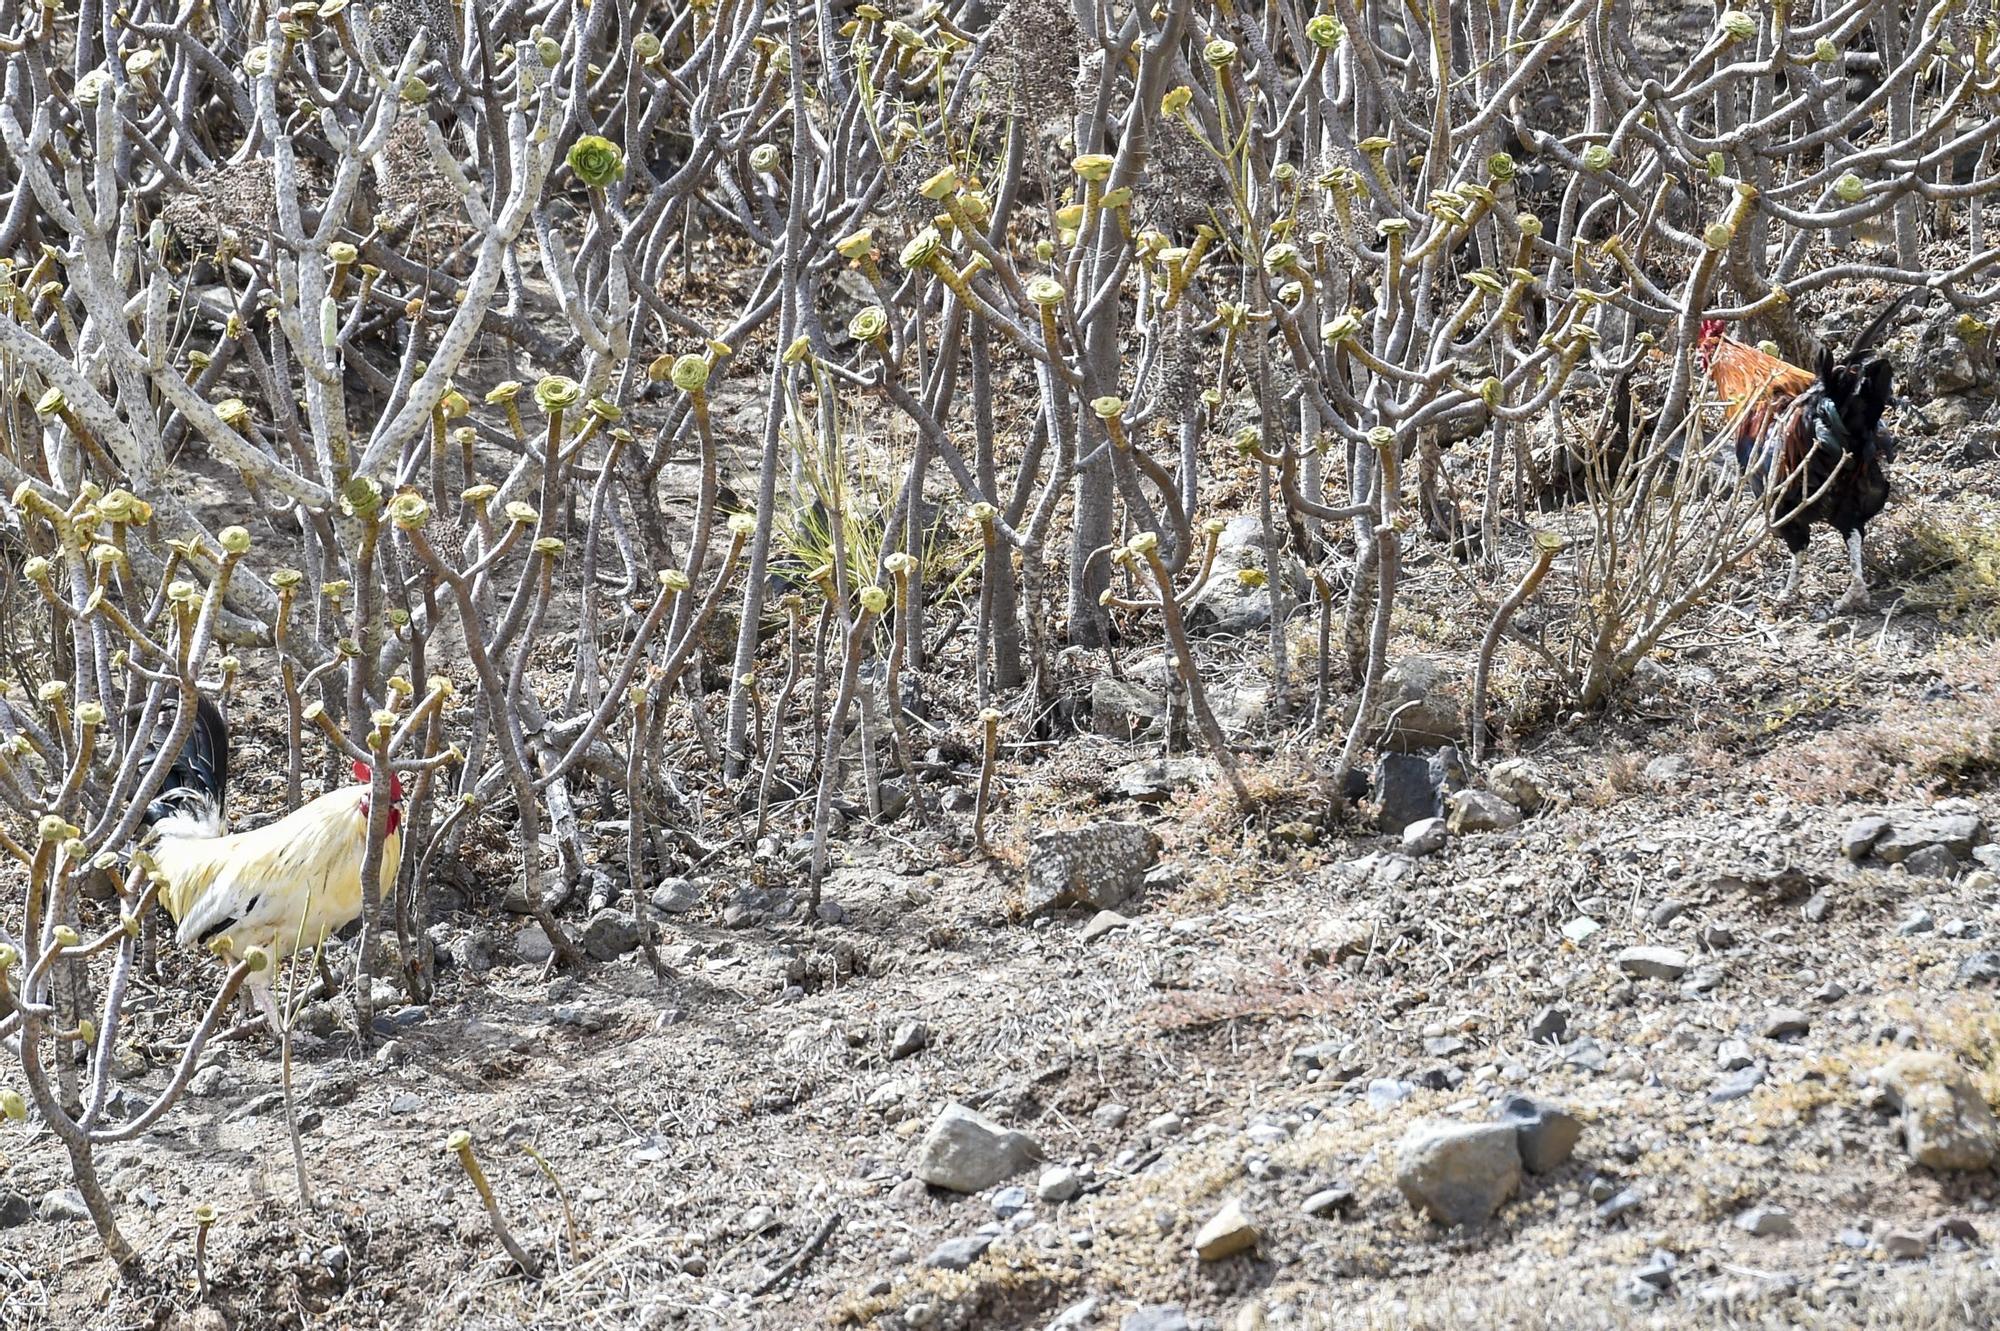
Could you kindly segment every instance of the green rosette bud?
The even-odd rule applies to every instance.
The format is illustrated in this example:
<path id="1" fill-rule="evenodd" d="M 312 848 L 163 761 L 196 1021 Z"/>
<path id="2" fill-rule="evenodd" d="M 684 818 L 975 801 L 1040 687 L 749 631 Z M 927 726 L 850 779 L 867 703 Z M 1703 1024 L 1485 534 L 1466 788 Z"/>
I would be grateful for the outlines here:
<path id="1" fill-rule="evenodd" d="M 673 363 L 670 373 L 671 382 L 683 392 L 691 395 L 704 390 L 710 374 L 710 365 L 705 357 L 691 353 L 678 356 Z"/>
<path id="2" fill-rule="evenodd" d="M 1755 17 L 1748 13 L 1736 10 L 1724 11 L 1719 22 L 1719 29 L 1731 42 L 1744 42 L 1754 40 L 1758 33 L 1759 26 Z"/>
<path id="3" fill-rule="evenodd" d="M 1361 330 L 1361 320 L 1352 314 L 1343 314 L 1323 326 L 1321 332 L 1323 342 L 1329 346 L 1336 346 L 1353 341 L 1357 338 Z"/>
<path id="4" fill-rule="evenodd" d="M 932 202 L 942 202 L 958 192 L 960 185 L 959 177 L 955 166 L 947 165 L 923 181 L 917 190 L 920 196 Z"/>
<path id="5" fill-rule="evenodd" d="M 566 160 L 573 173 L 587 186 L 597 189 L 607 189 L 625 174 L 625 157 L 619 146 L 600 135 L 587 135 L 578 139 L 569 149 Z"/>
<path id="6" fill-rule="evenodd" d="M 421 529 L 428 521 L 431 511 L 427 502 L 417 493 L 402 493 L 389 503 L 389 514 L 392 521 L 400 530 L 413 531 Z"/>
<path id="7" fill-rule="evenodd" d="M 849 335 L 856 341 L 871 342 L 883 336 L 888 326 L 887 312 L 878 306 L 869 306 L 856 313 L 850 320 L 848 326 Z"/>
<path id="8" fill-rule="evenodd" d="M 551 414 L 573 406 L 582 400 L 583 390 L 576 381 L 566 376 L 552 375 L 541 379 L 537 384 L 534 391 L 535 400 L 545 413 Z"/>
<path id="9" fill-rule="evenodd" d="M 1044 275 L 1033 278 L 1026 285 L 1026 293 L 1031 301 L 1041 308 L 1050 309 L 1059 306 L 1066 297 L 1066 292 L 1061 282 L 1052 277 Z"/>
<path id="10" fill-rule="evenodd" d="M 1084 154 L 1073 159 L 1072 166 L 1078 176 L 1088 182 L 1100 183 L 1108 179 L 1114 165 L 1113 158 L 1105 154 Z"/>
<path id="11" fill-rule="evenodd" d="M 927 265 L 941 250 L 942 239 L 936 227 L 926 226 L 904 246 L 898 258 L 903 267 L 913 269 Z"/>

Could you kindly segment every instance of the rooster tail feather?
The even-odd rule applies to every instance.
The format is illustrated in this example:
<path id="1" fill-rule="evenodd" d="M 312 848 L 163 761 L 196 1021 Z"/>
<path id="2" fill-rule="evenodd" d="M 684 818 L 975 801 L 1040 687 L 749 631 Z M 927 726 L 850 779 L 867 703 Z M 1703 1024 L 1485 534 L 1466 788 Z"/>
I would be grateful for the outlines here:
<path id="1" fill-rule="evenodd" d="M 143 821 L 163 834 L 187 836 L 221 836 L 228 778 L 228 736 L 226 723 L 218 707 L 204 695 L 196 698 L 195 724 L 180 752 L 175 757 L 160 791 L 147 809 Z M 158 745 L 148 757 L 148 763 L 158 760 Z"/>
<path id="2" fill-rule="evenodd" d="M 210 839 L 224 836 L 226 829 L 222 810 L 213 798 L 201 790 L 184 786 L 164 791 L 148 807 L 144 820 L 156 836 L 198 839 Z"/>
<path id="3" fill-rule="evenodd" d="M 1858 364 L 1864 356 L 1882 337 L 1894 316 L 1914 299 L 1920 296 L 1927 302 L 1933 292 L 1927 287 L 1910 287 L 1901 295 L 1889 303 L 1857 337 L 1846 354 L 1845 361 L 1849 364 Z"/>

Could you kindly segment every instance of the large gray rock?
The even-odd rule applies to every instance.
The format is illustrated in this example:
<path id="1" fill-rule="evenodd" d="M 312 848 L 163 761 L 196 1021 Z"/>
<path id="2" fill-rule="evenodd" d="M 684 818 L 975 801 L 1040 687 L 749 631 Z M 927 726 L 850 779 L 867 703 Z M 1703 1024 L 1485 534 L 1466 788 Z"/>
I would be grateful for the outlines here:
<path id="1" fill-rule="evenodd" d="M 1162 724 L 1166 715 L 1166 700 L 1159 694 L 1126 681 L 1105 677 L 1093 681 L 1091 696 L 1092 727 L 1096 734 L 1125 741 L 1136 740 Z"/>
<path id="2" fill-rule="evenodd" d="M 1541 769 L 1530 760 L 1516 757 L 1501 760 L 1492 764 L 1486 774 L 1485 783 L 1488 788 L 1525 813 L 1534 813 L 1547 799 L 1548 781 Z"/>
<path id="3" fill-rule="evenodd" d="M 1901 862 L 1903 868 L 1912 878 L 1949 879 L 1955 877 L 1961 865 L 1961 860 L 1944 846 L 1935 844 L 1920 847 L 1908 854 Z"/>
<path id="4" fill-rule="evenodd" d="M 1963 1068 L 1949 1056 L 1930 1052 L 1906 1052 L 1877 1069 L 1872 1078 L 1885 1089 L 1901 1113 L 1901 1124 L 1906 1150 L 1916 1163 L 1938 1170 L 1979 1170 L 1991 1167 L 2000 1156 L 2000 1125 Z"/>
<path id="5" fill-rule="evenodd" d="M 1381 682 L 1381 698 L 1374 724 L 1386 727 L 1385 750 L 1403 753 L 1431 753 L 1441 745 L 1461 743 L 1465 736 L 1462 703 L 1457 690 L 1448 683 L 1439 664 L 1427 657 L 1410 657 L 1387 666 Z"/>
<path id="6" fill-rule="evenodd" d="M 514 950 L 520 961 L 530 965 L 541 965 L 547 962 L 553 954 L 553 945 L 547 935 L 538 924 L 530 923 L 522 927 L 515 939 Z"/>
<path id="7" fill-rule="evenodd" d="M 1843 831 L 1841 838 L 1842 853 L 1847 859 L 1857 862 L 1864 860 L 1872 853 L 1875 847 L 1891 830 L 1890 820 L 1880 815 L 1869 815 L 1854 820 Z"/>
<path id="8" fill-rule="evenodd" d="M 1899 863 L 1930 847 L 1941 847 L 1956 860 L 1964 860 L 1970 856 L 1973 847 L 1985 839 L 1983 825 L 1977 815 L 1959 814 L 1916 817 L 1899 821 L 1872 846 L 1874 855 L 1886 863 Z"/>
<path id="9" fill-rule="evenodd" d="M 1397 1147 L 1396 1184 L 1411 1204 L 1445 1225 L 1470 1225 L 1485 1221 L 1518 1189 L 1523 1174 L 1516 1127 L 1513 1123 L 1469 1124 L 1426 1122 L 1413 1126 Z"/>
<path id="10" fill-rule="evenodd" d="M 1485 790 L 1467 789 L 1455 792 L 1449 799 L 1448 827 L 1455 836 L 1471 832 L 1507 829 L 1517 825 L 1523 820 L 1521 810 L 1500 796 Z"/>
<path id="11" fill-rule="evenodd" d="M 702 901 L 703 894 L 701 888 L 689 878 L 675 877 L 663 880 L 650 896 L 650 904 L 654 910 L 663 914 L 684 914 L 695 909 Z"/>
<path id="12" fill-rule="evenodd" d="M 91 1220 L 90 1212 L 81 1194 L 76 1188 L 53 1190 L 43 1195 L 38 1206 L 38 1216 L 44 1223 L 75 1223 Z"/>
<path id="13" fill-rule="evenodd" d="M 1079 829 L 1042 833 L 1032 839 L 1028 858 L 1026 904 L 1030 915 L 1065 906 L 1080 906 L 1096 910 L 1114 909 L 1141 892 L 1147 872 L 1158 859 L 1162 844 L 1157 834 L 1141 824 L 1112 822 Z"/>
<path id="14" fill-rule="evenodd" d="M 1983 950 L 1969 955 L 1961 962 L 1954 975 L 1955 983 L 1966 986 L 2000 982 L 2000 951 Z"/>
<path id="15" fill-rule="evenodd" d="M 1270 691 L 1265 685 L 1257 683 L 1215 683 L 1209 685 L 1206 698 L 1218 724 L 1227 735 L 1236 736 L 1262 729 L 1269 709 Z"/>
<path id="16" fill-rule="evenodd" d="M 939 1114 L 920 1145 L 916 1174 L 924 1183 L 956 1193 L 974 1193 L 1004 1181 L 1042 1158 L 1041 1149 L 1030 1135 L 1000 1125 L 960 1104 L 950 1104 Z"/>
<path id="17" fill-rule="evenodd" d="M 591 957 L 599 961 L 613 961 L 636 949 L 642 938 L 641 926 L 633 914 L 614 908 L 605 908 L 592 916 L 586 925 L 581 938 L 582 949 Z"/>
<path id="18" fill-rule="evenodd" d="M 1187 619 L 1190 631 L 1197 634 L 1242 635 L 1268 628 L 1271 619 L 1272 593 L 1265 580 L 1277 577 L 1281 602 L 1288 607 L 1295 601 L 1304 572 L 1296 560 L 1285 556 L 1274 572 L 1267 556 L 1261 520 L 1252 514 L 1230 519 L 1219 536 L 1211 577 L 1189 605 Z M 1248 581 L 1238 575 L 1247 569 L 1253 574 Z"/>
<path id="19" fill-rule="evenodd" d="M 1192 788 L 1213 778 L 1213 767 L 1202 759 L 1169 758 L 1165 759 L 1144 759 L 1125 765 L 1114 772 L 1105 788 L 1105 794 L 1144 803 L 1162 803 L 1177 789 Z"/>
<path id="20" fill-rule="evenodd" d="M 926 1267 L 950 1271 L 963 1271 L 972 1265 L 993 1243 L 993 1235 L 975 1234 L 949 1240 L 935 1248 L 925 1260 Z"/>

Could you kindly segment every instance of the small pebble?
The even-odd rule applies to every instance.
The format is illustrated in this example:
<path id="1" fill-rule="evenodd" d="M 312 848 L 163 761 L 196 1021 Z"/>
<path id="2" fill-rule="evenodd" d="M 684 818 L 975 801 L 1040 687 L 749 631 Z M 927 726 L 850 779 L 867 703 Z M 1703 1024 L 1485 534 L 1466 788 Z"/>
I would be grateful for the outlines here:
<path id="1" fill-rule="evenodd" d="M 1892 1259 L 1904 1260 L 1924 1257 L 1928 1249 L 1928 1241 L 1924 1234 L 1907 1229 L 1893 1228 L 1885 1233 L 1882 1239 L 1882 1247 L 1885 1254 Z"/>
<path id="2" fill-rule="evenodd" d="M 1078 1171 L 1066 1165 L 1056 1165 L 1044 1171 L 1037 1182 L 1036 1194 L 1041 1200 L 1056 1203 L 1067 1202 L 1079 1194 L 1082 1182 Z"/>
<path id="3" fill-rule="evenodd" d="M 1789 1212 L 1782 1207 L 1772 1206 L 1757 1206 L 1740 1213 L 1735 1220 L 1736 1226 L 1746 1232 L 1761 1237 L 1788 1236 L 1797 1233 L 1796 1226 Z"/>
<path id="4" fill-rule="evenodd" d="M 1760 1031 L 1765 1038 L 1775 1040 L 1790 1040 L 1806 1034 L 1810 1028 L 1810 1018 L 1805 1012 L 1794 1008 L 1776 1008 L 1767 1013 Z"/>

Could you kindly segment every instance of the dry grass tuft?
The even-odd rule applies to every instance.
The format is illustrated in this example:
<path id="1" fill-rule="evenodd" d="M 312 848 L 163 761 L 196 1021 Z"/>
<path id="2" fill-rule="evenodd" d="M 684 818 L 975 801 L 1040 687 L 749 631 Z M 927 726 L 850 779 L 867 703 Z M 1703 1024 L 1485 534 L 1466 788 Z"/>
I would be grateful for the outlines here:
<path id="1" fill-rule="evenodd" d="M 1756 777 L 1769 780 L 1784 794 L 1819 803 L 1906 797 L 1977 788 L 2000 773 L 2000 663 L 1973 650 L 1936 659 L 1935 669 L 1952 683 L 1885 699 L 1874 722 L 1836 727 L 1797 746 L 1772 752 L 1751 768 Z"/>
<path id="2" fill-rule="evenodd" d="M 1909 547 L 1907 554 L 1911 587 L 1905 602 L 1908 607 L 1927 611 L 1962 634 L 1987 642 L 2000 637 L 2000 526 L 1991 514 L 1972 512 L 1965 502 L 1920 506 L 1901 532 Z"/>

